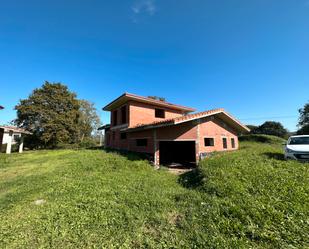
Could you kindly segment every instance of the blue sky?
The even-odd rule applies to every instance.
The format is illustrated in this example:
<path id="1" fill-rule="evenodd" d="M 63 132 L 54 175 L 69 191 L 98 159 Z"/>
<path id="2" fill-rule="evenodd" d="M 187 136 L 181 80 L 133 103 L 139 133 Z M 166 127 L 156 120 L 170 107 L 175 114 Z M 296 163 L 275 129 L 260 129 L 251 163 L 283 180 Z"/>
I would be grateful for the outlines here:
<path id="1" fill-rule="evenodd" d="M 281 121 L 290 130 L 296 130 L 298 111 L 309 99 L 309 1 L 305 0 L 134 0 L 105 1 L 101 0 L 44 0 L 11 0 L 0 2 L 0 81 L 1 91 L 0 104 L 7 108 L 0 112 L 0 123 L 5 123 L 15 118 L 14 107 L 21 98 L 26 98 L 34 88 L 42 85 L 45 80 L 65 83 L 80 97 L 94 102 L 104 123 L 108 122 L 108 114 L 100 110 L 104 105 L 125 91 L 142 95 L 156 95 L 165 97 L 167 101 L 194 107 L 200 111 L 222 107 L 247 124 L 259 124 L 267 120 Z"/>

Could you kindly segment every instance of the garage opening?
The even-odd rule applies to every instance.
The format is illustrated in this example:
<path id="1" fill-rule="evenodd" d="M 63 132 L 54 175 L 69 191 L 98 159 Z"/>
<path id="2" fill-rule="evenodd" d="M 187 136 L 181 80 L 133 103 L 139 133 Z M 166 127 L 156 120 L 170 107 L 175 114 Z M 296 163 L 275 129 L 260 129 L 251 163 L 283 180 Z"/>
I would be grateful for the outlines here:
<path id="1" fill-rule="evenodd" d="M 178 166 L 191 167 L 196 165 L 195 148 L 195 141 L 160 141 L 159 146 L 160 165 L 174 166 Z"/>

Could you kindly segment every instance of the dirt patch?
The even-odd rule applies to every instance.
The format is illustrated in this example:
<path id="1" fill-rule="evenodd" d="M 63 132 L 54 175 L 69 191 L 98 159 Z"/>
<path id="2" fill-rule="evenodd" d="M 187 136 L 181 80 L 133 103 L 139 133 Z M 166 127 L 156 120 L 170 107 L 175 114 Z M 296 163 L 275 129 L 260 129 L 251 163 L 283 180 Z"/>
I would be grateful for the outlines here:
<path id="1" fill-rule="evenodd" d="M 167 216 L 167 220 L 169 224 L 179 227 L 181 226 L 181 223 L 183 219 L 183 215 L 180 214 L 174 211 L 173 212 L 169 212 Z"/>

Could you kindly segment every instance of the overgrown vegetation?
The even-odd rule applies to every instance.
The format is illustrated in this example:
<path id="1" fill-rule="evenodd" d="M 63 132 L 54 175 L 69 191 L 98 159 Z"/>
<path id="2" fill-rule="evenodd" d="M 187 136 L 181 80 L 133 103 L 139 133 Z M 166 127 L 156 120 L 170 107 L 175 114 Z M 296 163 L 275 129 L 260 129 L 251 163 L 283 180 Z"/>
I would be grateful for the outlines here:
<path id="1" fill-rule="evenodd" d="M 122 156 L 116 153 L 109 153 L 99 150 L 66 150 L 30 152 L 20 155 L 0 155 L 0 248 L 35 248 L 39 247 L 62 248 L 233 248 L 307 248 L 309 244 L 308 232 L 309 228 L 309 184 L 309 164 L 283 160 L 281 143 L 268 136 L 269 140 L 263 143 L 247 141 L 241 143 L 242 150 L 217 155 L 202 162 L 199 170 L 176 177 L 165 170 L 155 171 L 147 162 L 132 155 Z"/>
<path id="2" fill-rule="evenodd" d="M 251 130 L 250 133 L 253 134 L 259 134 L 270 135 L 279 137 L 283 138 L 287 138 L 289 134 L 287 130 L 280 122 L 271 121 L 267 121 L 260 125 L 261 126 L 248 125 L 249 129 Z"/>

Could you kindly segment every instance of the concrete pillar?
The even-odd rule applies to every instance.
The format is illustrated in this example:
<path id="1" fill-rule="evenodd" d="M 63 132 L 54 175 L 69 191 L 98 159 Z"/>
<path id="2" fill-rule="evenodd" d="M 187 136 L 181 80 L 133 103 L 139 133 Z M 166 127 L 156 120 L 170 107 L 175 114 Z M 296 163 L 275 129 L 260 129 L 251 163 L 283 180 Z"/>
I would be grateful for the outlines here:
<path id="1" fill-rule="evenodd" d="M 24 136 L 22 135 L 21 134 L 20 140 L 19 149 L 19 153 L 22 153 L 23 151 L 24 140 Z"/>
<path id="2" fill-rule="evenodd" d="M 196 152 L 196 164 L 198 165 L 200 158 L 200 120 L 197 120 L 197 131 L 195 144 Z"/>
<path id="3" fill-rule="evenodd" d="M 13 135 L 13 131 L 9 131 L 9 135 L 8 133 L 9 136 L 6 149 L 6 154 L 10 154 L 11 153 L 12 141 Z"/>
<path id="4" fill-rule="evenodd" d="M 154 150 L 154 165 L 156 169 L 159 169 L 160 167 L 159 149 L 159 142 L 157 140 L 157 133 L 156 129 L 153 130 L 153 134 Z"/>
<path id="5" fill-rule="evenodd" d="M 103 129 L 100 134 L 100 146 L 104 145 L 103 144 Z"/>

